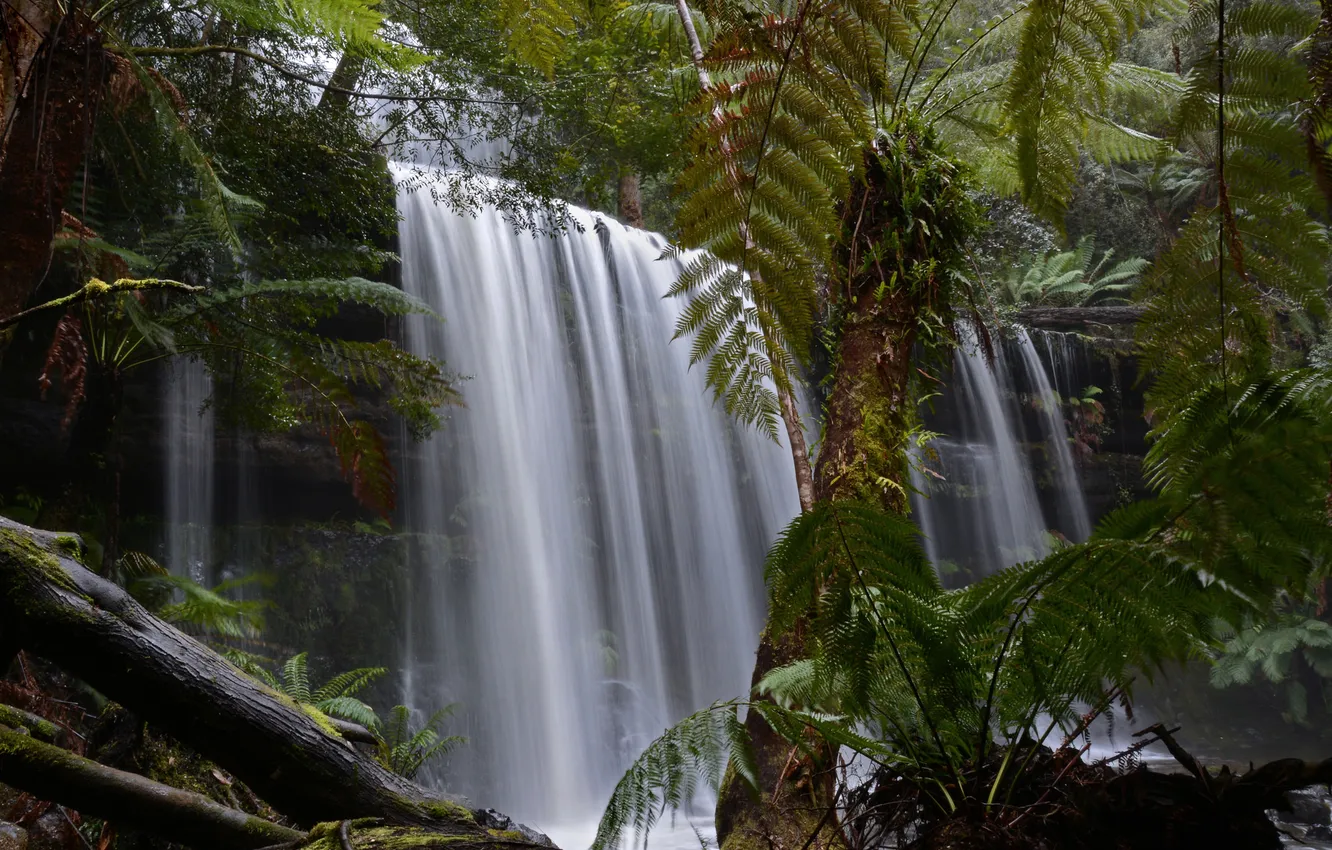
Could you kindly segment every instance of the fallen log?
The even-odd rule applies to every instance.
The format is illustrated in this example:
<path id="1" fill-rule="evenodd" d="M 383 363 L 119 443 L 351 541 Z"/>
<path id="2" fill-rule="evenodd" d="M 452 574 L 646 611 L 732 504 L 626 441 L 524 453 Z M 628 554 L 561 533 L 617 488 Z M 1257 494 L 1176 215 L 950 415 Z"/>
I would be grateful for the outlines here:
<path id="1" fill-rule="evenodd" d="M 348 741 L 373 745 L 379 744 L 380 739 L 366 727 L 353 722 L 329 716 L 328 721 L 341 737 Z"/>
<path id="2" fill-rule="evenodd" d="M 83 547 L 77 537 L 39 530 L 0 518 L 0 620 L 16 644 L 57 664 L 237 776 L 278 811 L 302 824 L 375 816 L 390 824 L 418 826 L 446 835 L 473 836 L 484 843 L 490 836 L 487 827 L 510 829 L 508 819 L 487 810 L 473 810 L 460 801 L 430 793 L 386 769 L 343 739 L 326 719 L 241 672 L 216 653 L 149 613 L 121 588 L 89 571 L 77 559 Z M 549 844 L 544 836 L 522 828 L 521 843 Z"/>
<path id="3" fill-rule="evenodd" d="M 0 724 L 11 728 L 24 730 L 33 737 L 52 744 L 59 744 L 62 736 L 60 727 L 54 723 L 30 712 L 4 704 L 0 704 Z"/>
<path id="4" fill-rule="evenodd" d="M 1103 326 L 1133 324 L 1143 315 L 1144 307 L 1137 305 L 1086 307 L 1036 307 L 1024 308 L 1018 311 L 1018 318 L 1020 322 L 1031 327 L 1058 330 L 1086 329 L 1090 326 Z"/>
<path id="5" fill-rule="evenodd" d="M 37 740 L 0 725 L 0 779 L 43 799 L 78 810 L 82 814 L 99 817 L 193 847 L 226 850 L 246 850 L 302 840 L 307 834 L 227 807 L 200 794 L 167 786 L 136 774 L 114 769 Z"/>

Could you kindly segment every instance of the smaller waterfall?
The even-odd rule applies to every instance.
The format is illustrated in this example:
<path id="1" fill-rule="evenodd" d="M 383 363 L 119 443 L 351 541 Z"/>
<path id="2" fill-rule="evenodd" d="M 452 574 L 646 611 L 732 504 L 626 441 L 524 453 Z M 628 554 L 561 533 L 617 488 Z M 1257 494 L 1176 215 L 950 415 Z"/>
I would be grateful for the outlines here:
<path id="1" fill-rule="evenodd" d="M 1032 402 L 1043 420 L 1043 435 L 1050 455 L 1048 465 L 1054 477 L 1055 491 L 1058 495 L 1057 507 L 1061 529 L 1066 529 L 1066 536 L 1075 541 L 1085 540 L 1091 534 L 1091 520 L 1071 448 L 1063 412 L 1064 397 L 1056 391 L 1029 335 L 1025 329 L 1018 329 L 1018 343 L 1027 375 L 1033 386 Z"/>
<path id="2" fill-rule="evenodd" d="M 212 391 L 211 378 L 202 362 L 192 358 L 181 358 L 172 362 L 167 374 L 167 385 L 164 400 L 167 447 L 166 478 L 166 565 L 174 574 L 187 576 L 197 582 L 208 584 L 211 557 L 214 492 L 214 419 L 212 410 L 204 406 Z"/>
<path id="3" fill-rule="evenodd" d="M 1050 552 L 1053 531 L 1072 542 L 1087 538 L 1091 524 L 1065 426 L 1063 404 L 1029 335 L 1020 329 L 1012 340 L 995 343 L 992 362 L 987 361 L 973 332 L 966 328 L 954 359 L 952 377 L 937 410 L 926 416 L 927 426 L 940 434 L 913 457 L 914 511 L 926 540 L 926 550 L 948 584 L 964 583 L 1019 561 L 1042 557 Z"/>

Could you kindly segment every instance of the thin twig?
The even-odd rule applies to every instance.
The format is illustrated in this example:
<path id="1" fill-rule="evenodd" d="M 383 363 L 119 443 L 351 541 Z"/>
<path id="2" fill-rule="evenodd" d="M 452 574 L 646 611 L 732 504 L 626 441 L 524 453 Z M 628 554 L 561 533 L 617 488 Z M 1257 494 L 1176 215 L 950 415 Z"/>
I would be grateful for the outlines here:
<path id="1" fill-rule="evenodd" d="M 227 45 L 199 45 L 188 47 L 129 47 L 116 50 L 136 56 L 192 56 L 225 53 L 241 55 L 268 66 L 291 79 L 324 89 L 331 92 L 359 98 L 398 102 L 450 102 L 497 106 L 521 106 L 525 101 L 515 101 L 440 95 L 396 95 L 353 90 L 320 81 L 291 69 L 271 58 L 245 48 Z"/>

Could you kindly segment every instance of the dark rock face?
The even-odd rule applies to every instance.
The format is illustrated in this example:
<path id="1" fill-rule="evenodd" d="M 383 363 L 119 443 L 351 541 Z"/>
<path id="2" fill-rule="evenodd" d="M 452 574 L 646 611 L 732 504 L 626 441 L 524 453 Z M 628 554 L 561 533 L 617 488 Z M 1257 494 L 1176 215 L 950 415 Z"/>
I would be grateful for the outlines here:
<path id="1" fill-rule="evenodd" d="M 263 517 L 267 521 L 325 520 L 334 516 L 356 519 L 372 518 L 353 497 L 328 439 L 312 427 L 301 427 L 282 434 L 238 435 L 218 426 L 215 444 L 216 522 L 235 522 L 242 511 L 237 506 L 247 502 L 254 508 L 249 517 Z M 13 340 L 0 351 L 0 505 L 12 505 L 17 497 L 53 500 L 70 472 L 69 441 L 71 429 L 65 423 L 65 401 L 59 381 L 43 396 L 38 383 L 55 321 L 35 321 L 20 325 Z M 163 515 L 167 428 L 162 393 L 166 374 L 161 363 L 155 362 L 124 373 L 108 464 L 119 470 L 120 515 Z M 350 306 L 321 325 L 321 332 L 350 340 L 369 341 L 399 336 L 398 324 L 369 309 Z M 382 394 L 366 390 L 356 400 L 359 413 L 377 427 L 385 439 L 395 468 L 401 471 L 405 436 Z"/>

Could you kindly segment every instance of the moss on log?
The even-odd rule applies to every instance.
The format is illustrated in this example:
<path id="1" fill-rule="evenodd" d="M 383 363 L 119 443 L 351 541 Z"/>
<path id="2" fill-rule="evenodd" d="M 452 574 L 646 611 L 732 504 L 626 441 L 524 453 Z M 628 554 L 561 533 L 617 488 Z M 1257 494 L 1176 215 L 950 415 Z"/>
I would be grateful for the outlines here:
<path id="1" fill-rule="evenodd" d="M 44 718 L 26 711 L 4 704 L 0 704 L 0 725 L 23 730 L 32 737 L 54 744 L 59 743 L 62 736 L 60 727 Z"/>
<path id="2" fill-rule="evenodd" d="M 198 793 L 173 788 L 132 773 L 115 770 L 0 725 L 0 779 L 39 797 L 71 807 L 88 815 L 114 820 L 193 847 L 245 850 L 303 839 L 303 833 L 221 805 Z"/>

